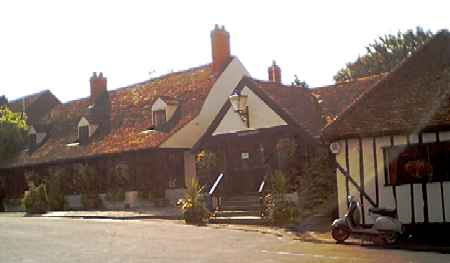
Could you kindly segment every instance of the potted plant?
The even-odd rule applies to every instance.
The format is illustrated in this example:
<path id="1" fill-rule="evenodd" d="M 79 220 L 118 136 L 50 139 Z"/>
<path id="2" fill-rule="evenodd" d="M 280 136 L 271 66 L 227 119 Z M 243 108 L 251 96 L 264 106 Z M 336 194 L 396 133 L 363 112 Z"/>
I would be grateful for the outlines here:
<path id="1" fill-rule="evenodd" d="M 188 186 L 186 191 L 185 198 L 179 200 L 177 203 L 183 211 L 183 215 L 184 219 L 187 224 L 203 225 L 208 223 L 211 214 L 209 210 L 205 206 L 204 201 L 202 196 L 203 188 L 200 184 L 196 178 L 193 178 Z"/>

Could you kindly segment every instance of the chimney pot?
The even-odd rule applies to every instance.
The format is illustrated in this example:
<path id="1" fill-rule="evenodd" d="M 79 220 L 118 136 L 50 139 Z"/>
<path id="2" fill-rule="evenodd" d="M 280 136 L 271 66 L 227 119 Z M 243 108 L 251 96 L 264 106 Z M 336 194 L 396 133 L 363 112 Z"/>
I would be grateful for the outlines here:
<path id="1" fill-rule="evenodd" d="M 225 65 L 229 60 L 231 56 L 230 51 L 230 38 L 229 34 L 225 29 L 223 25 L 220 27 L 216 24 L 213 31 L 211 32 L 212 54 L 212 70 L 213 74 L 219 74 L 223 69 Z"/>
<path id="2" fill-rule="evenodd" d="M 277 83 L 281 84 L 281 70 L 279 66 L 277 65 L 275 59 L 274 61 L 273 59 L 272 64 L 268 69 L 268 77 L 271 82 Z"/>
<path id="3" fill-rule="evenodd" d="M 100 72 L 98 76 L 96 72 L 95 71 L 90 79 L 90 100 L 91 104 L 94 104 L 97 98 L 105 92 L 107 91 L 107 79 L 104 77 L 102 72 Z"/>

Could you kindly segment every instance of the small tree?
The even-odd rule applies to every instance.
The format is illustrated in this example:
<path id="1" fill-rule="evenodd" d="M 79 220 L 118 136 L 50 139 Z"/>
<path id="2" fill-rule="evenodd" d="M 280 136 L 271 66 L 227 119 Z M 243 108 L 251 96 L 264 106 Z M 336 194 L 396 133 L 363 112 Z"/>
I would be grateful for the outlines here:
<path id="1" fill-rule="evenodd" d="M 291 202 L 286 199 L 287 187 L 287 181 L 285 176 L 281 170 L 275 170 L 274 174 L 270 177 L 271 192 L 263 197 L 263 216 L 271 223 L 277 225 L 283 225 L 291 223 L 296 223 L 299 214 L 295 203 Z"/>
<path id="2" fill-rule="evenodd" d="M 26 141 L 26 133 L 28 128 L 26 122 L 25 116 L 19 113 L 15 113 L 10 110 L 7 107 L 3 106 L 0 109 L 0 160 L 8 159 L 12 157 L 22 148 Z"/>
<path id="3" fill-rule="evenodd" d="M 399 31 L 395 36 L 391 34 L 380 37 L 366 47 L 366 54 L 357 58 L 356 61 L 347 63 L 345 67 L 338 71 L 334 77 L 335 81 L 338 82 L 352 80 L 363 77 L 389 72 L 403 60 L 408 57 L 430 39 L 431 39 L 433 35 L 431 31 L 424 31 L 421 27 L 417 27 L 415 31 L 409 30 L 403 33 Z"/>
<path id="4" fill-rule="evenodd" d="M 291 84 L 291 85 L 299 87 L 308 88 L 309 88 L 309 85 L 305 82 L 307 81 L 301 80 L 299 79 L 298 75 L 295 74 L 294 76 L 294 80 Z"/>
<path id="5" fill-rule="evenodd" d="M 95 175 L 95 170 L 87 164 L 78 164 L 75 166 L 76 170 L 75 176 L 76 184 L 79 188 L 81 193 L 81 200 L 82 204 L 85 209 L 97 209 L 102 207 L 102 203 L 100 198 L 98 194 L 97 179 Z"/>
<path id="6" fill-rule="evenodd" d="M 48 169 L 50 174 L 48 178 L 46 178 L 45 183 L 47 187 L 47 193 L 49 205 L 50 210 L 64 210 L 65 208 L 66 202 L 64 194 L 65 173 L 65 169 L 58 167 Z"/>
<path id="7" fill-rule="evenodd" d="M 47 212 L 49 207 L 48 203 L 48 199 L 46 186 L 38 175 L 33 171 L 26 171 L 25 176 L 28 186 L 28 191 L 26 191 L 22 200 L 22 205 L 27 213 L 33 214 L 36 213 L 43 213 Z"/>

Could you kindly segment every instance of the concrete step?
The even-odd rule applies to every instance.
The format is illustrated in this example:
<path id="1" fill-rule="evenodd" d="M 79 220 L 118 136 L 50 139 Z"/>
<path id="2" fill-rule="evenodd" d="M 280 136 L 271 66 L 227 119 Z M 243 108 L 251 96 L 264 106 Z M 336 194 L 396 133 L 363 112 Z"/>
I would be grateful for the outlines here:
<path id="1" fill-rule="evenodd" d="M 261 205 L 259 204 L 254 204 L 236 205 L 232 205 L 222 204 L 221 208 L 219 209 L 222 211 L 234 211 L 239 210 L 248 211 L 261 210 Z"/>
<path id="2" fill-rule="evenodd" d="M 210 223 L 215 224 L 233 224 L 252 225 L 261 225 L 265 224 L 265 222 L 261 217 L 257 216 L 235 216 L 231 217 L 214 217 L 210 219 Z"/>
<path id="3" fill-rule="evenodd" d="M 224 210 L 220 210 L 215 212 L 215 216 L 218 217 L 231 217 L 250 216 L 260 216 L 260 210 L 230 210 L 222 211 Z"/>
<path id="4" fill-rule="evenodd" d="M 260 198 L 260 196 L 258 195 L 245 195 L 241 196 L 232 196 L 224 197 L 223 200 L 226 201 L 248 201 L 259 202 Z"/>
<path id="5" fill-rule="evenodd" d="M 221 202 L 223 205 L 232 206 L 244 206 L 248 205 L 249 206 L 260 205 L 259 199 L 258 201 L 246 200 L 225 200 Z"/>

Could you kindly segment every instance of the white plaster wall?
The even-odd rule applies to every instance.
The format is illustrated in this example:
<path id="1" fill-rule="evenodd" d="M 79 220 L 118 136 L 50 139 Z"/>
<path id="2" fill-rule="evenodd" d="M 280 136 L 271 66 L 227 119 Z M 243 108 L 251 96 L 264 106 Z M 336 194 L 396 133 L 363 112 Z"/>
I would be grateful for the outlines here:
<path id="1" fill-rule="evenodd" d="M 191 148 L 199 140 L 216 116 L 241 79 L 245 76 L 250 76 L 250 75 L 236 56 L 226 68 L 214 84 L 209 93 L 198 116 L 178 131 L 163 143 L 161 144 L 160 148 Z"/>
<path id="2" fill-rule="evenodd" d="M 217 128 L 213 133 L 214 135 L 237 132 L 238 131 L 255 130 L 255 129 L 275 127 L 278 126 L 287 125 L 287 123 L 276 113 L 266 104 L 262 101 L 260 97 L 247 87 L 245 87 L 240 93 L 249 97 L 247 102 L 249 110 L 249 128 L 246 127 L 246 123 L 242 121 L 239 115 L 234 111 L 232 107 L 228 110 L 226 114 Z"/>
<path id="3" fill-rule="evenodd" d="M 359 187 L 361 185 L 360 174 L 360 168 L 359 147 L 359 141 L 356 139 L 349 139 L 348 141 L 347 139 L 348 149 L 349 167 L 350 175 Z M 349 183 L 350 195 L 351 195 L 362 204 L 361 201 L 360 197 L 361 195 L 358 189 L 351 183 Z M 362 221 L 362 216 L 361 219 Z"/>
<path id="4" fill-rule="evenodd" d="M 385 186 L 385 177 L 383 149 L 381 148 L 383 147 L 391 145 L 390 141 L 390 137 L 384 136 L 386 137 L 376 137 L 376 145 L 377 165 L 379 180 L 378 179 L 379 189 L 379 207 L 391 209 L 395 209 L 395 203 L 392 186 Z"/>
<path id="5" fill-rule="evenodd" d="M 362 141 L 363 153 L 364 175 L 364 185 L 365 191 L 369 196 L 372 200 L 376 202 L 376 190 L 375 169 L 373 143 L 373 138 L 363 138 Z M 366 207 L 365 211 L 366 224 L 373 224 L 374 222 L 373 218 L 369 215 L 368 208 L 372 206 L 370 204 L 367 200 L 365 203 Z"/>
<path id="6" fill-rule="evenodd" d="M 343 175 L 339 169 L 336 170 L 337 178 L 337 187 L 338 203 L 339 217 L 343 217 L 347 211 L 347 202 L 346 181 L 345 176 Z M 340 150 L 336 156 L 336 160 L 339 165 L 344 169 L 346 169 L 346 162 L 345 155 L 346 157 L 345 141 L 338 141 L 337 144 L 338 142 L 340 146 Z"/>

